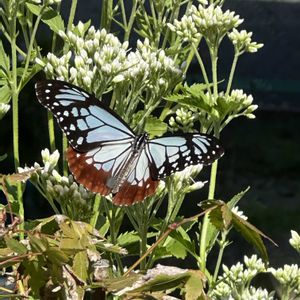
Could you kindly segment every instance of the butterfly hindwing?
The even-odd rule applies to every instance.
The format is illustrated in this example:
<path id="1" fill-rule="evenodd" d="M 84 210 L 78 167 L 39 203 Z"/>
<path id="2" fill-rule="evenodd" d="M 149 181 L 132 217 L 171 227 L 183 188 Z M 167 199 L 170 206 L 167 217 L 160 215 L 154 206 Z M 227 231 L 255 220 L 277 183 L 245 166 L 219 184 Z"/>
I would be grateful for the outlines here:
<path id="1" fill-rule="evenodd" d="M 71 147 L 68 148 L 67 153 L 67 158 L 70 169 L 77 181 L 82 184 L 91 191 L 99 193 L 102 195 L 108 195 L 112 190 L 108 183 L 112 178 L 116 178 L 120 172 L 124 167 L 130 156 L 132 147 L 132 143 L 128 142 L 129 143 L 110 144 L 104 145 L 93 150 L 83 153 L 78 152 Z M 126 206 L 142 201 L 146 197 L 154 193 L 159 182 L 151 178 L 149 164 L 149 160 L 144 150 L 143 150 L 139 156 L 130 164 L 131 170 L 126 180 L 121 185 L 113 197 L 113 203 L 117 205 Z"/>
<path id="2" fill-rule="evenodd" d="M 78 87 L 62 81 L 54 80 L 46 80 L 36 83 L 36 92 L 38 100 L 49 110 L 53 113 L 60 127 L 66 135 L 69 142 L 73 148 L 79 151 L 88 151 L 106 142 L 127 140 L 129 138 L 133 139 L 134 135 L 129 127 L 116 113 L 105 106 L 96 98 Z"/>
<path id="3" fill-rule="evenodd" d="M 151 167 L 151 174 L 154 179 L 161 179 L 175 172 L 181 171 L 188 166 L 193 165 L 202 164 L 206 165 L 210 164 L 217 159 L 222 156 L 223 152 L 224 152 L 217 139 L 211 136 L 203 134 L 196 134 L 188 133 L 183 135 L 178 135 L 154 139 L 149 141 L 147 149 L 148 155 L 150 156 L 153 163 Z"/>
<path id="4" fill-rule="evenodd" d="M 106 195 L 110 193 L 111 189 L 108 184 L 109 179 L 116 177 L 128 159 L 130 155 L 132 145 L 131 141 L 112 144 L 106 144 L 89 151 L 82 153 L 75 150 L 71 147 L 68 148 L 67 153 L 67 158 L 70 169 L 76 180 L 91 191 Z"/>
<path id="5" fill-rule="evenodd" d="M 145 150 L 144 148 L 140 154 L 135 160 L 132 165 L 132 169 L 127 178 L 120 187 L 118 192 L 114 195 L 113 199 L 113 203 L 117 205 L 124 205 L 128 206 L 142 201 L 147 197 L 154 193 L 159 183 L 159 181 L 152 179 L 150 169 L 151 162 L 150 162 Z"/>

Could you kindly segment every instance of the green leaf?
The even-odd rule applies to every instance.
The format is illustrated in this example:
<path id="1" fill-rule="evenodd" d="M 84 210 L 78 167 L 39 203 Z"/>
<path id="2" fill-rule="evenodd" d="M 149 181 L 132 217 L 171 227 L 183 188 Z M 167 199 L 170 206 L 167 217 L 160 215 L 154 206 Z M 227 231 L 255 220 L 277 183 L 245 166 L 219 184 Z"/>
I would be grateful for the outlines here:
<path id="1" fill-rule="evenodd" d="M 130 273 L 128 276 L 124 277 L 125 276 L 121 277 L 115 278 L 104 279 L 104 284 L 108 292 L 115 292 L 131 286 L 139 279 L 143 276 L 140 274 L 134 273 Z"/>
<path id="2" fill-rule="evenodd" d="M 209 218 L 211 223 L 219 230 L 221 230 L 228 229 L 231 224 L 232 219 L 232 215 L 231 211 L 225 203 L 221 201 L 212 201 L 213 203 L 216 202 L 218 203 L 218 206 L 209 213 Z"/>
<path id="3" fill-rule="evenodd" d="M 187 252 L 185 247 L 178 241 L 170 237 L 167 237 L 165 244 L 166 249 L 170 254 L 171 255 L 179 259 L 183 259 L 187 256 Z"/>
<path id="4" fill-rule="evenodd" d="M 231 209 L 236 206 L 241 199 L 242 198 L 243 198 L 245 194 L 249 191 L 250 187 L 248 186 L 247 188 L 234 196 L 233 196 L 229 202 L 227 202 L 227 206 Z"/>
<path id="5" fill-rule="evenodd" d="M 165 133 L 166 133 L 168 128 L 167 124 L 155 117 L 151 116 L 147 118 L 145 126 L 145 131 L 150 134 L 151 137 L 157 136 L 161 136 Z"/>
<path id="6" fill-rule="evenodd" d="M 210 222 L 209 223 L 207 234 L 207 246 L 206 250 L 208 253 L 212 249 L 215 244 L 219 231 L 223 224 L 219 224 L 219 229 L 214 225 Z M 232 198 L 227 204 L 230 209 L 232 209 L 241 199 L 248 192 L 249 188 L 248 186 L 244 191 L 242 191 L 234 196 Z M 217 204 L 219 202 L 215 202 L 218 200 L 207 200 L 209 201 L 204 201 L 200 203 L 200 206 L 204 208 L 203 209 L 211 207 Z M 224 202 L 220 202 L 220 204 L 222 203 Z"/>
<path id="7" fill-rule="evenodd" d="M 4 49 L 2 41 L 0 39 L 0 79 L 1 77 L 7 79 L 8 79 L 8 75 L 10 71 L 10 59 L 8 55 L 6 53 Z"/>
<path id="8" fill-rule="evenodd" d="M 234 228 L 241 233 L 241 234 L 245 239 L 247 241 L 257 249 L 264 260 L 267 261 L 268 259 L 268 255 L 264 244 L 261 237 L 263 237 L 267 239 L 277 246 L 277 245 L 272 239 L 267 236 L 253 225 L 247 221 L 243 219 L 237 215 L 233 213 L 232 212 L 233 218 L 232 220 Z"/>
<path id="9" fill-rule="evenodd" d="M 0 88 L 0 103 L 6 103 L 6 104 L 10 102 L 11 98 L 11 92 L 10 87 L 6 84 L 4 85 Z"/>
<path id="10" fill-rule="evenodd" d="M 203 282 L 204 284 L 206 278 L 202 272 L 198 270 L 189 270 L 190 277 L 188 279 L 184 287 L 185 295 L 185 299 L 194 300 L 203 300 L 207 299 L 204 292 L 203 287 Z"/>
<path id="11" fill-rule="evenodd" d="M 193 85 L 189 87 L 188 85 L 180 86 L 179 91 L 178 93 L 165 97 L 166 100 L 190 107 L 192 106 L 192 107 L 203 110 L 209 113 L 213 110 L 213 108 L 214 104 L 210 102 L 208 97 L 205 95 L 205 91 L 208 87 L 204 84 L 193 84 Z"/>
<path id="12" fill-rule="evenodd" d="M 130 231 L 132 232 L 128 232 L 122 233 L 118 236 L 117 241 L 117 242 L 120 246 L 125 247 L 133 243 L 140 241 L 140 237 L 138 235 L 135 231 Z"/>
<path id="13" fill-rule="evenodd" d="M 196 253 L 195 246 L 193 242 L 191 241 L 189 236 L 185 230 L 181 227 L 178 228 L 178 229 L 171 232 L 169 236 L 175 240 L 176 240 L 176 244 L 174 244 L 174 247 L 179 247 L 179 251 L 183 254 L 184 253 L 185 255 L 184 257 L 180 257 L 180 258 L 184 258 L 186 256 L 186 252 L 190 253 L 193 256 L 197 259 L 198 259 L 198 255 Z M 176 248 L 171 250 L 174 256 L 176 252 L 178 252 L 178 251 Z M 167 250 L 171 251 L 170 246 L 166 248 L 169 249 Z M 183 249 L 180 248 L 184 247 L 183 248 Z M 179 246 L 178 244 L 179 242 Z M 184 252 L 183 251 L 184 248 Z"/>
<path id="14" fill-rule="evenodd" d="M 87 255 L 86 251 L 81 251 L 75 254 L 73 262 L 73 266 L 72 268 L 74 272 L 81 280 L 86 281 L 88 277 L 88 268 L 89 264 Z"/>
<path id="15" fill-rule="evenodd" d="M 42 21 L 49 26 L 50 29 L 57 34 L 60 30 L 64 31 L 65 27 L 64 22 L 62 18 L 56 11 L 49 7 L 45 8 L 42 12 L 42 6 L 37 5 L 29 3 L 26 3 L 26 5 L 31 12 L 35 15 L 38 16 L 42 13 Z"/>
<path id="16" fill-rule="evenodd" d="M 16 240 L 17 239 L 11 238 L 6 236 L 5 239 L 6 244 L 8 248 L 9 248 L 20 255 L 25 254 L 26 254 L 28 250 L 27 249 L 23 244 Z"/>
<path id="17" fill-rule="evenodd" d="M 50 247 L 46 250 L 46 254 L 48 258 L 52 263 L 60 266 L 68 262 L 69 261 L 69 257 L 62 251 L 56 247 Z"/>
<path id="18" fill-rule="evenodd" d="M 158 291 L 162 291 L 177 287 L 187 280 L 190 276 L 189 272 L 187 271 L 188 272 L 179 273 L 172 275 L 163 274 L 159 274 L 148 280 L 145 280 L 145 283 L 141 286 L 129 292 L 131 293 L 142 292 L 146 292 L 150 291 L 153 292 Z"/>
<path id="19" fill-rule="evenodd" d="M 49 247 L 47 239 L 41 236 L 39 237 L 33 236 L 35 235 L 28 234 L 29 239 L 30 243 L 31 249 L 36 252 L 45 252 L 48 248 Z"/>

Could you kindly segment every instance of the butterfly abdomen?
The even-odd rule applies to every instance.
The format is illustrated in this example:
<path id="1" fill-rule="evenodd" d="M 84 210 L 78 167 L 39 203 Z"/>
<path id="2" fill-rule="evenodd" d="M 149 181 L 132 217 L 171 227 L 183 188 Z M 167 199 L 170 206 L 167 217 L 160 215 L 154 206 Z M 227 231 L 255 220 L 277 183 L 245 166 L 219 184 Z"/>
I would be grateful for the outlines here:
<path id="1" fill-rule="evenodd" d="M 144 134 L 137 136 L 132 146 L 131 154 L 120 169 L 118 173 L 114 176 L 109 178 L 107 181 L 107 187 L 110 188 L 112 193 L 115 194 L 119 191 L 119 189 L 126 180 L 135 167 L 136 165 L 137 160 L 145 147 L 148 137 L 148 136 L 145 132 Z"/>

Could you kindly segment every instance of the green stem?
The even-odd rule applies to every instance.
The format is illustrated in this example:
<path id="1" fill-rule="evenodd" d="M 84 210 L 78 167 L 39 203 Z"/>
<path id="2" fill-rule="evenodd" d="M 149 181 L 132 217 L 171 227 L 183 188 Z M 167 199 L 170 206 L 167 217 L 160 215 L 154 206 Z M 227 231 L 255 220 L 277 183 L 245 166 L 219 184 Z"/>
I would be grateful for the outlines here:
<path id="1" fill-rule="evenodd" d="M 221 264 L 224 252 L 225 249 L 227 245 L 226 240 L 228 233 L 228 231 L 224 231 L 223 233 L 222 231 L 222 238 L 220 242 L 220 249 L 218 255 L 217 261 L 214 273 L 212 283 L 214 285 L 216 283 L 218 274 L 219 274 L 219 271 Z"/>
<path id="2" fill-rule="evenodd" d="M 37 30 L 42 17 L 45 6 L 41 10 L 40 14 L 38 16 L 34 25 L 30 40 L 28 50 L 27 48 L 27 52 L 25 64 L 22 76 L 18 86 L 18 92 L 20 92 L 23 85 L 23 81 L 27 78 L 26 77 L 29 66 L 31 58 L 31 54 L 33 47 Z"/>
<path id="3" fill-rule="evenodd" d="M 124 38 L 124 41 L 128 41 L 129 39 L 132 28 L 136 15 L 137 4 L 138 4 L 137 0 L 133 0 L 132 8 L 130 16 L 128 23 L 126 27 Z"/>
<path id="4" fill-rule="evenodd" d="M 17 8 L 15 8 L 15 12 L 11 19 L 10 27 L 11 43 L 12 70 L 11 87 L 12 100 L 13 126 L 13 148 L 14 158 L 15 172 L 20 165 L 19 150 L 19 111 L 18 105 L 19 97 L 17 85 L 17 57 L 16 36 L 17 38 L 16 31 L 16 24 L 17 18 L 16 14 Z M 19 216 L 22 220 L 19 226 L 20 231 L 19 235 L 20 239 L 24 239 L 24 208 L 22 196 L 22 188 L 21 183 L 17 183 L 17 197 L 19 208 Z"/>
<path id="5" fill-rule="evenodd" d="M 203 220 L 201 232 L 200 247 L 201 268 L 201 272 L 205 272 L 206 266 L 206 257 L 207 235 L 210 223 L 208 214 L 205 214 Z M 212 165 L 211 169 L 210 180 L 209 188 L 208 199 L 214 199 L 215 187 L 216 183 L 217 167 L 218 163 L 216 160 Z"/>
<path id="6" fill-rule="evenodd" d="M 209 82 L 205 67 L 201 57 L 195 45 L 193 44 L 195 43 L 192 43 L 192 47 L 195 55 L 197 59 L 203 76 L 205 83 L 207 86 L 209 92 L 210 94 Z"/>
<path id="7" fill-rule="evenodd" d="M 53 115 L 53 114 L 48 111 L 47 110 L 48 124 L 48 130 L 49 136 L 50 148 L 52 154 L 56 149 L 55 140 L 54 120 Z"/>
<path id="8" fill-rule="evenodd" d="M 62 137 L 62 150 L 63 166 L 63 174 L 64 176 L 68 176 L 68 166 L 66 156 L 66 150 L 68 146 L 68 142 L 66 137 L 64 134 Z"/>
<path id="9" fill-rule="evenodd" d="M 70 31 L 74 20 L 77 6 L 77 0 L 72 0 L 69 16 L 66 32 Z M 69 48 L 69 44 L 67 43 L 64 44 L 63 53 L 66 54 L 68 52 Z"/>
<path id="10" fill-rule="evenodd" d="M 151 207 L 148 207 L 148 201 L 141 203 L 140 204 L 139 218 L 136 220 L 139 222 L 139 226 L 140 244 L 140 257 L 143 257 L 147 250 L 147 237 L 149 220 L 150 216 L 149 212 L 151 211 Z M 146 256 L 140 263 L 140 270 L 146 270 L 147 262 Z"/>
<path id="11" fill-rule="evenodd" d="M 77 6 L 77 0 L 72 0 L 72 4 L 71 5 L 69 17 L 67 27 L 67 31 L 71 30 L 72 25 L 74 20 Z"/>
<path id="12" fill-rule="evenodd" d="M 206 261 L 207 255 L 206 251 L 207 247 L 207 235 L 209 230 L 210 224 L 209 217 L 206 213 L 203 220 L 201 232 L 200 246 L 201 272 L 205 272 L 206 268 Z M 217 98 L 218 92 L 217 66 L 217 58 L 218 50 L 210 50 L 212 66 L 213 91 L 215 100 Z M 211 200 L 215 198 L 215 193 L 216 181 L 218 162 L 219 161 L 215 161 L 212 165 L 211 170 L 208 197 Z M 218 139 L 220 133 L 219 127 L 215 129 L 215 135 Z"/>
<path id="13" fill-rule="evenodd" d="M 124 30 L 125 28 L 125 33 L 124 40 L 126 40 L 125 37 L 126 37 L 127 29 L 127 20 L 125 8 L 123 0 L 119 0 L 120 5 L 121 9 L 122 18 L 123 22 Z"/>
<path id="14" fill-rule="evenodd" d="M 218 95 L 218 83 L 217 70 L 218 50 L 211 50 L 210 52 L 211 56 L 212 70 L 213 90 L 214 100 L 216 100 Z"/>
<path id="15" fill-rule="evenodd" d="M 112 16 L 113 6 L 113 0 L 103 0 L 102 3 L 101 9 L 101 13 L 100 28 L 103 28 L 107 30 L 107 32 L 110 32 L 111 27 L 111 23 L 113 15 Z"/>
<path id="16" fill-rule="evenodd" d="M 234 57 L 232 64 L 229 77 L 226 90 L 225 97 L 228 96 L 231 89 L 232 83 L 233 82 L 233 78 L 235 71 L 239 55 L 238 51 L 237 53 L 236 51 Z"/>
<path id="17" fill-rule="evenodd" d="M 90 226 L 91 224 L 94 228 L 96 226 L 99 214 L 99 209 L 101 201 L 101 196 L 98 194 L 95 195 L 95 196 L 93 208 L 93 215 L 90 221 Z"/>

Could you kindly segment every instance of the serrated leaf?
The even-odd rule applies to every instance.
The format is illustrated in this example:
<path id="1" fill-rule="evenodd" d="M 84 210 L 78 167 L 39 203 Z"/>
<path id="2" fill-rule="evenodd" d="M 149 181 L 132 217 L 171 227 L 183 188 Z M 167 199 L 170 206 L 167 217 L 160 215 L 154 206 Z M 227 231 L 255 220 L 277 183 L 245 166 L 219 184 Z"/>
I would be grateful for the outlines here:
<path id="1" fill-rule="evenodd" d="M 205 277 L 203 273 L 201 271 L 197 270 L 189 270 L 189 272 L 190 276 L 186 282 L 184 287 L 185 295 L 185 299 L 194 300 L 202 300 L 206 299 L 203 287 L 205 281 Z"/>
<path id="2" fill-rule="evenodd" d="M 236 206 L 241 199 L 242 198 L 243 198 L 245 194 L 249 191 L 250 187 L 248 186 L 247 188 L 234 196 L 227 202 L 227 206 L 231 209 Z"/>
<path id="3" fill-rule="evenodd" d="M 168 128 L 167 124 L 155 117 L 151 116 L 147 118 L 145 126 L 145 131 L 151 135 L 151 137 L 156 136 L 161 136 L 165 133 L 167 132 L 167 128 Z"/>
<path id="4" fill-rule="evenodd" d="M 233 217 L 232 222 L 234 227 L 245 239 L 247 241 L 257 249 L 264 260 L 267 261 L 268 259 L 268 255 L 265 246 L 261 237 L 263 237 L 267 239 L 277 246 L 277 245 L 272 239 L 267 236 L 253 225 L 247 221 L 243 219 L 237 215 L 233 213 Z"/>
<path id="5" fill-rule="evenodd" d="M 87 255 L 86 251 L 81 251 L 77 253 L 76 253 L 74 257 L 72 270 L 74 271 L 74 272 L 81 280 L 86 281 L 88 277 L 88 268 L 89 264 Z"/>
<path id="6" fill-rule="evenodd" d="M 210 252 L 215 243 L 220 229 L 217 229 L 223 227 L 221 225 L 217 228 L 210 222 L 209 222 L 207 234 L 207 252 Z M 231 198 L 227 204 L 230 209 L 232 209 L 241 199 L 247 193 L 250 188 L 251 187 L 247 187 L 244 191 L 242 191 Z M 219 200 L 208 200 L 200 203 L 200 205 L 203 209 L 207 209 L 214 206 L 222 203 L 222 200 L 220 203 Z"/>
<path id="7" fill-rule="evenodd" d="M 12 238 L 6 236 L 5 239 L 6 244 L 8 248 L 9 248 L 20 255 L 25 254 L 26 254 L 28 250 L 27 249 L 25 246 L 18 241 L 16 239 Z"/>
<path id="8" fill-rule="evenodd" d="M 64 31 L 65 27 L 64 22 L 62 18 L 56 11 L 49 7 L 48 7 L 43 11 L 42 20 L 43 22 L 48 25 L 51 30 L 57 34 L 60 30 Z M 37 16 L 41 14 L 42 12 L 42 6 L 37 5 L 30 3 L 26 3 L 26 5 L 31 12 L 35 15 Z"/>
<path id="9" fill-rule="evenodd" d="M 169 254 L 179 259 L 183 259 L 187 256 L 187 252 L 185 247 L 178 241 L 170 237 L 167 237 L 166 241 L 164 246 Z"/>

